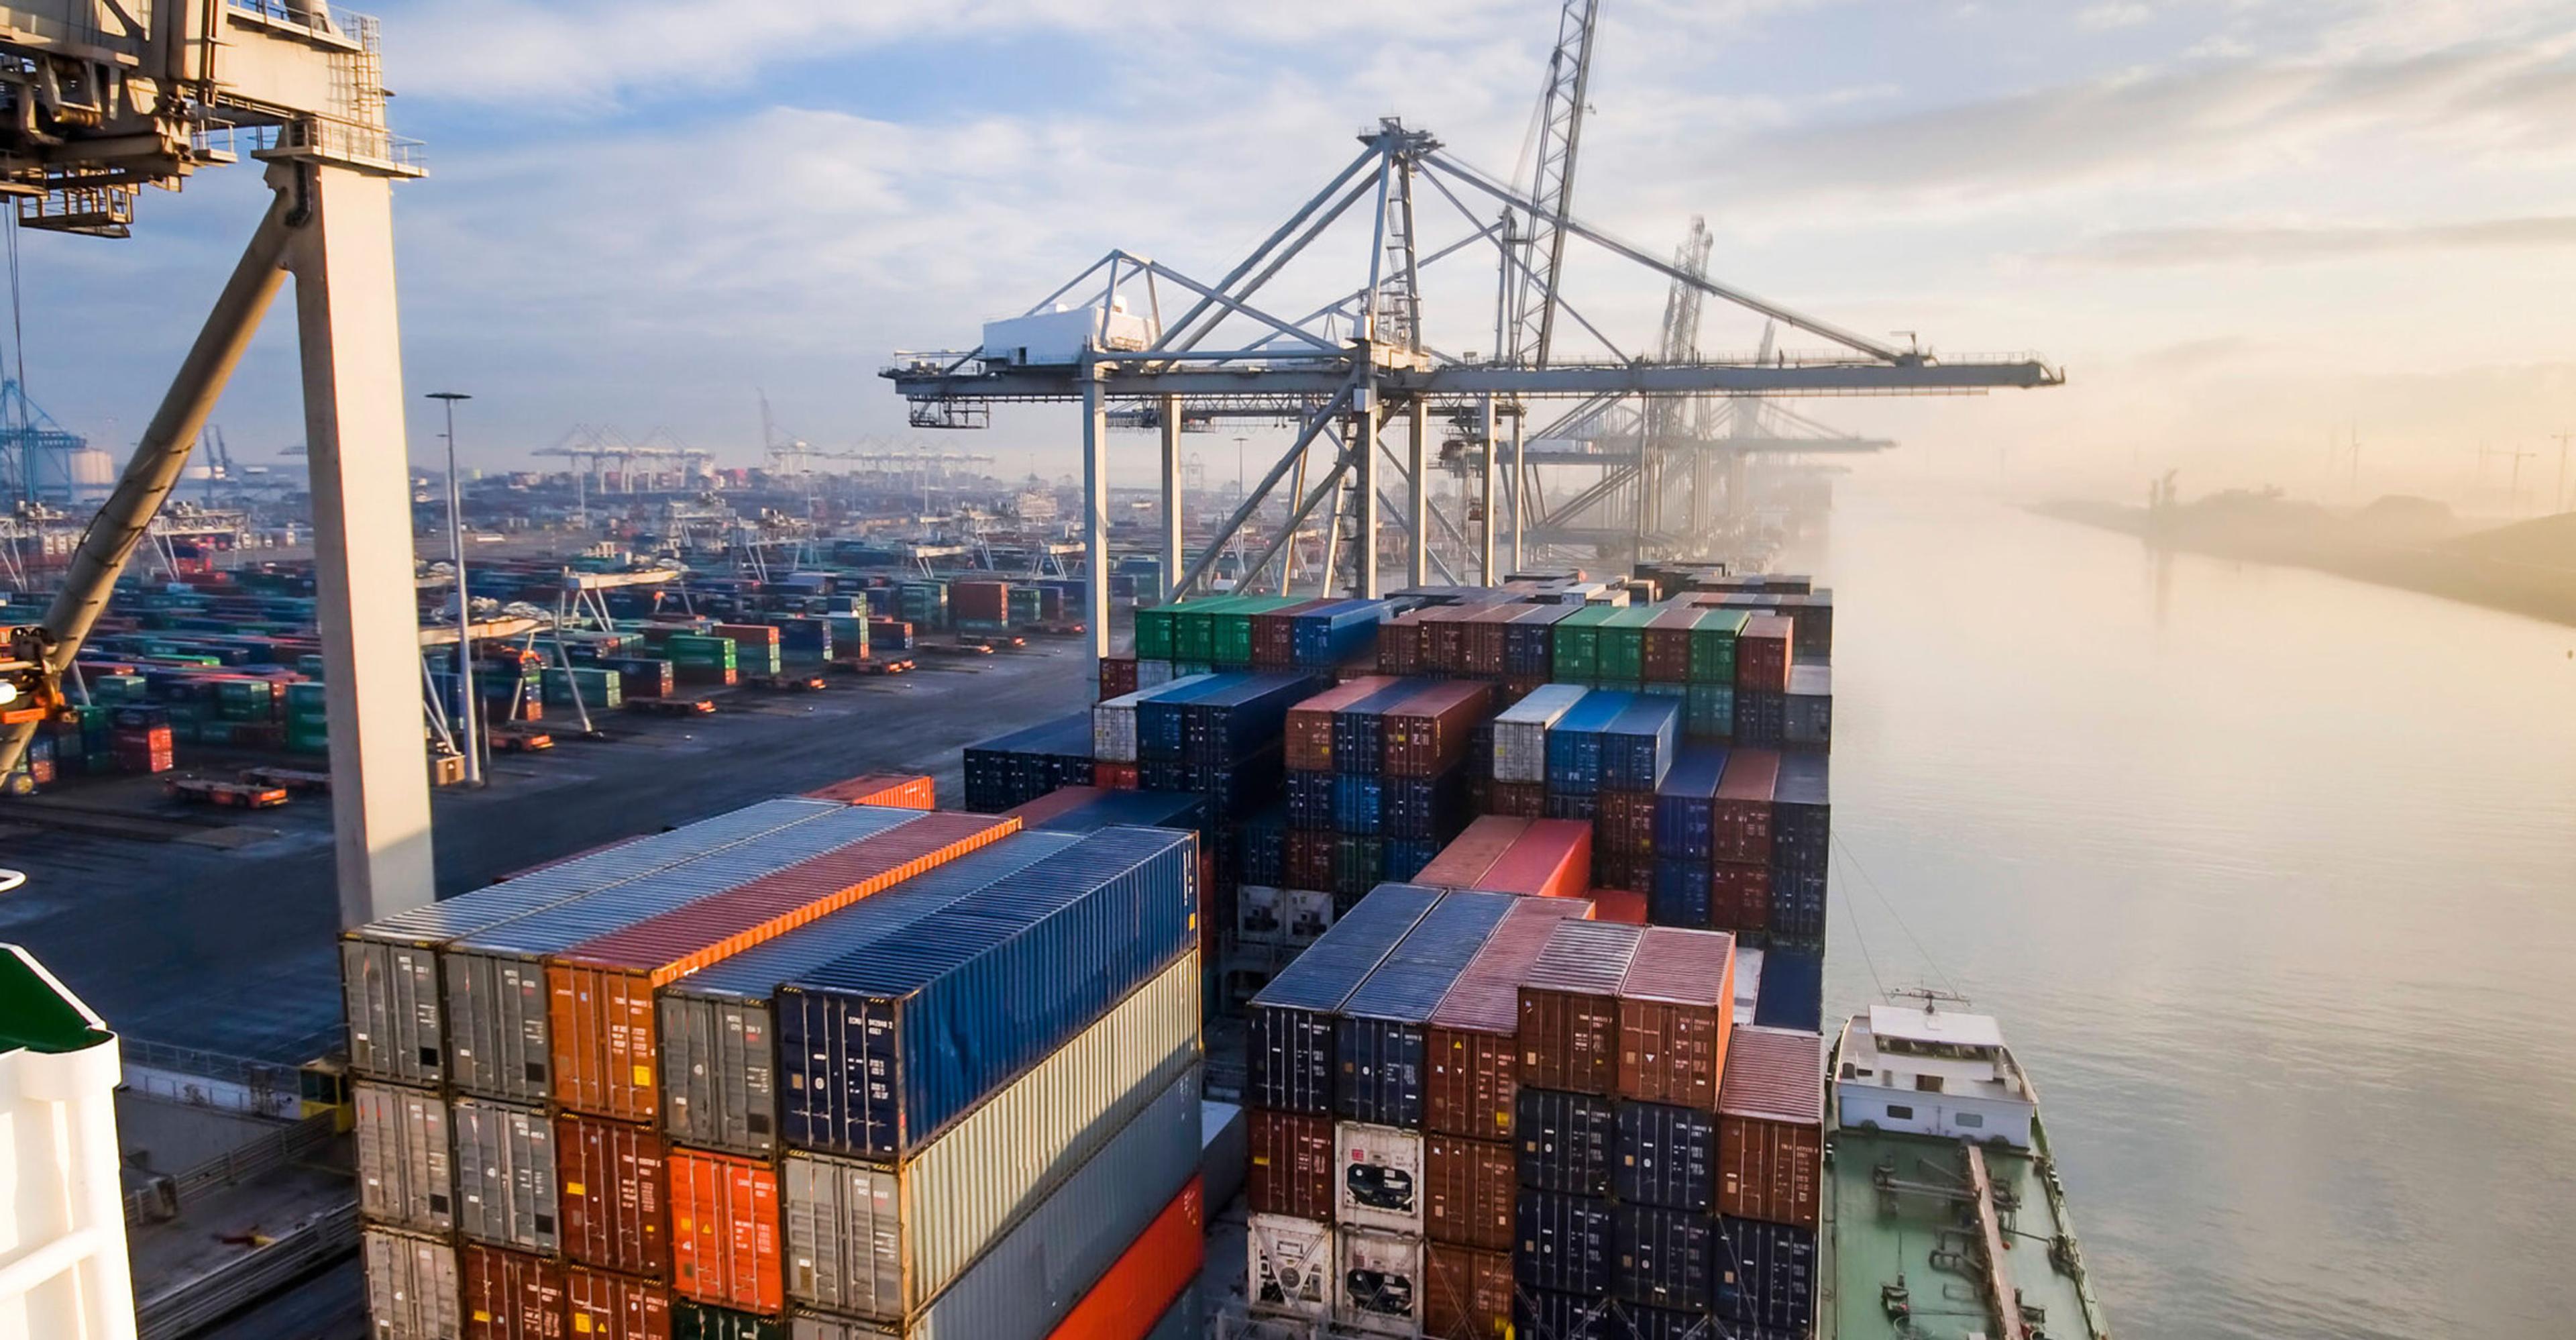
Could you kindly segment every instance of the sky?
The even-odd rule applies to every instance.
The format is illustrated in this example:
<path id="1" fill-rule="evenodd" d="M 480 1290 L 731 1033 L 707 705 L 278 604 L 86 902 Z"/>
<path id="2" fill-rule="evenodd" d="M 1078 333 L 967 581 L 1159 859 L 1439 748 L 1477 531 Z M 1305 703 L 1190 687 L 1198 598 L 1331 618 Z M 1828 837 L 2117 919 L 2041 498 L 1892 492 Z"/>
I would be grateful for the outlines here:
<path id="1" fill-rule="evenodd" d="M 2268 483 L 2335 501 L 2402 489 L 2498 512 L 2546 504 L 2576 388 L 2576 9 L 2543 0 L 1996 0 L 1602 0 L 1575 213 L 1662 255 L 1703 215 L 1715 235 L 1712 276 L 1857 331 L 1915 331 L 1934 351 L 2032 350 L 2067 370 L 2065 387 L 1964 399 L 1805 401 L 1802 411 L 1904 445 L 1872 468 L 2131 498 L 2169 467 L 2187 492 Z M 471 392 L 458 434 L 469 465 L 511 469 L 582 424 L 667 434 L 737 465 L 757 461 L 764 390 L 782 429 L 824 448 L 910 435 L 879 370 L 895 348 L 969 348 L 987 319 L 1018 313 L 1116 246 L 1213 280 L 1344 165 L 1380 116 L 1399 116 L 1494 175 L 1511 174 L 1523 153 L 1558 7 L 1540 0 L 1309 0 L 1294 7 L 1180 0 L 956 0 L 935 7 L 777 0 L 379 0 L 395 129 L 424 141 L 429 177 L 397 187 L 397 242 L 408 389 Z M 18 277 L 28 387 L 59 420 L 123 451 L 148 415 L 263 204 L 256 171 L 236 166 L 145 197 L 131 241 L 25 235 Z M 260 461 L 302 437 L 284 303 L 215 415 L 237 457 Z M 1576 242 L 1563 283 L 1570 302 L 1627 349 L 1650 343 L 1665 300 L 1661 277 Z M 932 440 L 1054 476 L 1076 467 L 1074 416 L 1060 407 L 1003 412 L 990 431 Z M 1468 350 L 1491 344 L 1491 256 L 1465 252 L 1425 283 L 1433 344 Z M 1330 233 L 1272 290 L 1282 308 L 1360 286 L 1368 237 Z M 1761 320 L 1710 308 L 1702 348 L 1752 348 Z M 1445 202 L 1425 214 L 1426 248 L 1469 231 Z M 2329 438 L 2359 435 L 2360 478 L 2327 467 Z M 429 461 L 438 429 L 419 400 L 409 450 Z M 1151 448 L 1138 436 L 1114 466 L 1142 480 Z M 2512 451 L 2524 451 L 2521 498 L 2505 497 Z"/>

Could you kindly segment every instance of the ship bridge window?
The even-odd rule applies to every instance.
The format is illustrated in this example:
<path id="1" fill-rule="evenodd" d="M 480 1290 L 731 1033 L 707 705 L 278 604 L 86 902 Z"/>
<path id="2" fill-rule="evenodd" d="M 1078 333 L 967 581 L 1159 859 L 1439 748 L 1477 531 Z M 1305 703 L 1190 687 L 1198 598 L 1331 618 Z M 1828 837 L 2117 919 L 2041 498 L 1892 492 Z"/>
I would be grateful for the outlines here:
<path id="1" fill-rule="evenodd" d="M 1983 1127 L 1983 1115 L 1972 1113 L 1958 1113 L 1954 1115 L 1954 1120 L 1958 1126 L 1972 1129 Z"/>
<path id="2" fill-rule="evenodd" d="M 1918 1091 L 1938 1093 L 1943 1091 L 1943 1077 L 1936 1074 L 1918 1074 L 1915 1078 L 1915 1087 Z"/>
<path id="3" fill-rule="evenodd" d="M 1885 1109 L 1890 1119 L 1897 1120 L 1912 1120 L 1915 1114 L 1912 1106 L 1891 1104 Z"/>

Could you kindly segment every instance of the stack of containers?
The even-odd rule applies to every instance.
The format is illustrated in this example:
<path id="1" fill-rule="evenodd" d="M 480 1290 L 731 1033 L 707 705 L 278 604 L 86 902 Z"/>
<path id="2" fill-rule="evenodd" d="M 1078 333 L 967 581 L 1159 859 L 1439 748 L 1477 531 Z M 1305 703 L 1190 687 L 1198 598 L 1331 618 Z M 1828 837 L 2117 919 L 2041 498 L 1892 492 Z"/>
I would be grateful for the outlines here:
<path id="1" fill-rule="evenodd" d="M 1283 724 L 1289 709 L 1321 687 L 1317 678 L 1298 672 L 1231 672 L 1209 676 L 1182 690 L 1142 698 L 1135 708 L 1140 786 L 1147 791 L 1184 792 L 1204 797 L 1213 820 L 1240 819 L 1275 801 L 1281 785 Z"/>
<path id="2" fill-rule="evenodd" d="M 1683 700 L 1669 695 L 1639 694 L 1599 734 L 1598 810 L 1596 816 L 1596 879 L 1604 886 L 1644 892 L 1651 887 L 1655 850 L 1656 792 L 1671 764 L 1678 746 Z"/>
<path id="3" fill-rule="evenodd" d="M 1438 778 L 1411 777 L 1408 784 L 1390 783 L 1386 768 L 1390 753 L 1390 715 L 1418 700 L 1450 704 L 1454 716 L 1459 695 L 1453 686 L 1437 681 L 1370 677 L 1310 697 L 1291 710 L 1287 748 L 1295 758 L 1285 778 L 1288 833 L 1283 872 L 1286 886 L 1331 891 L 1337 911 L 1348 908 L 1396 870 L 1389 854 L 1388 792 L 1392 784 L 1419 800 L 1436 804 Z M 1473 732 L 1471 722 L 1457 731 L 1461 736 Z M 1442 720 L 1433 730 L 1455 724 Z"/>
<path id="4" fill-rule="evenodd" d="M 1470 751 L 1478 728 L 1488 716 L 1494 689 L 1488 683 L 1448 680 L 1431 685 L 1385 712 L 1380 827 L 1385 837 L 1386 877 L 1409 880 L 1465 825 Z"/>
<path id="5" fill-rule="evenodd" d="M 1546 898 L 1579 898 L 1591 887 L 1591 827 L 1571 821 L 1486 816 L 1475 821 L 1416 876 L 1414 882 L 1432 887 L 1477 890 Z"/>
<path id="6" fill-rule="evenodd" d="M 1717 1195 L 1720 1271 L 1714 1293 L 1715 1313 L 1732 1327 L 1762 1335 L 1805 1336 L 1813 1325 L 1817 1234 L 1823 1190 L 1824 1041 L 1816 1032 L 1745 1025 L 1733 1031 L 1718 1110 Z"/>
<path id="7" fill-rule="evenodd" d="M 1567 1333 L 1566 1322 L 1609 1298 L 1615 1281 L 1613 1184 L 1617 1135 L 1614 1095 L 1618 1078 L 1619 992 L 1644 930 L 1612 923 L 1567 921 L 1556 927 L 1519 983 L 1516 1042 L 1519 1067 L 1512 1125 L 1519 1189 L 1515 1204 L 1514 1271 L 1520 1290 L 1517 1325 L 1536 1334 Z"/>
<path id="8" fill-rule="evenodd" d="M 1092 717 L 1087 711 L 976 743 L 965 750 L 963 769 L 966 806 L 980 812 L 997 812 L 1031 801 L 1060 787 L 1095 784 Z"/>
<path id="9" fill-rule="evenodd" d="M 1092 752 L 1095 762 L 1095 784 L 1112 789 L 1136 789 L 1141 779 L 1140 762 L 1139 706 L 1149 699 L 1193 693 L 1213 680 L 1215 676 L 1192 676 L 1102 699 L 1092 710 L 1093 736 Z"/>
<path id="10" fill-rule="evenodd" d="M 1654 821 L 1656 852 L 1649 896 L 1649 917 L 1654 924 L 1698 928 L 1712 927 L 1712 892 L 1715 880 L 1714 806 L 1729 754 L 1726 747 L 1707 743 L 1685 744 L 1657 791 Z"/>
<path id="11" fill-rule="evenodd" d="M 1775 750 L 1739 746 L 1727 752 L 1718 784 L 1711 800 L 1711 837 L 1712 875 L 1709 926 L 1769 939 L 1772 869 L 1774 850 L 1773 809 L 1782 756 Z"/>

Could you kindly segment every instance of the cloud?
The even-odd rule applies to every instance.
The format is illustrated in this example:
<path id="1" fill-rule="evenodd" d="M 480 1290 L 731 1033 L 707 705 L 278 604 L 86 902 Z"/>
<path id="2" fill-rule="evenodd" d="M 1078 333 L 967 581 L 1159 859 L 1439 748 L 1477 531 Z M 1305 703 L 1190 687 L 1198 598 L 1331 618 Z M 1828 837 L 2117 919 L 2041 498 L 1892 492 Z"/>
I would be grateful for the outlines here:
<path id="1" fill-rule="evenodd" d="M 2149 22 L 2154 16 L 2152 10 L 2142 3 L 2103 3 L 2086 7 L 2076 15 L 2076 25 L 2082 28 L 2097 31 L 2130 27 Z"/>
<path id="2" fill-rule="evenodd" d="M 2539 216 L 2418 225 L 2224 226 L 2124 230 L 2103 235 L 2060 255 L 2066 259 L 2105 265 L 2143 267 L 2245 263 L 2285 263 L 2353 257 L 2403 251 L 2463 251 L 2576 247 L 2576 216 Z"/>

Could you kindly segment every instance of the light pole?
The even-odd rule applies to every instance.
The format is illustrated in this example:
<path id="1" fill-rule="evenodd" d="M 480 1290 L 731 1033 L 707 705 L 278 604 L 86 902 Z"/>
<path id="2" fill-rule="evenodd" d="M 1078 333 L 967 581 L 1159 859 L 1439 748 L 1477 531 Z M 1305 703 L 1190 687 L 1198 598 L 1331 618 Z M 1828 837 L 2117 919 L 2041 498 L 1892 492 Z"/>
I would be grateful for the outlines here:
<path id="1" fill-rule="evenodd" d="M 457 469 L 454 421 L 455 403 L 472 397 L 463 393 L 441 391 L 426 396 L 444 402 L 446 422 L 446 481 L 452 569 L 456 592 L 457 672 L 460 689 L 460 731 L 466 783 L 478 786 L 484 782 L 479 747 L 478 705 L 475 696 L 470 625 L 470 602 L 467 591 L 461 520 L 461 488 Z"/>

